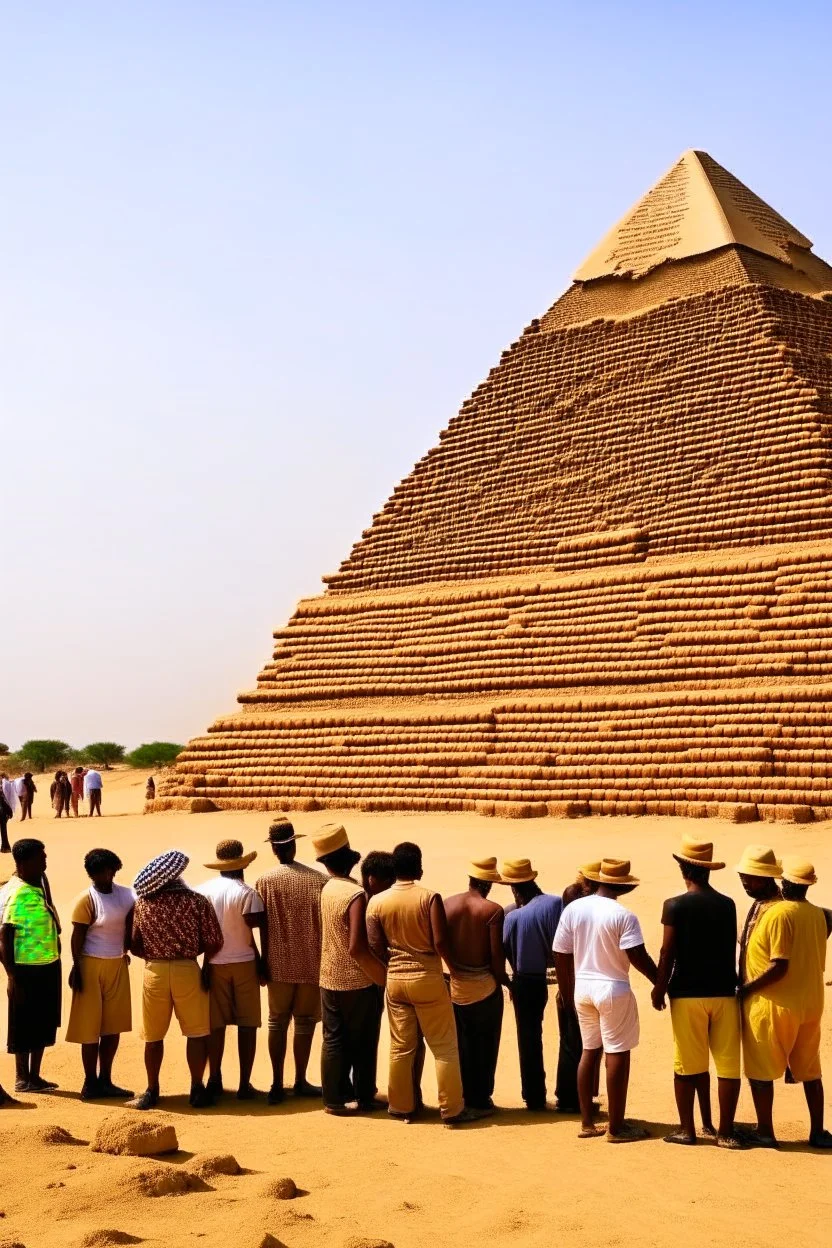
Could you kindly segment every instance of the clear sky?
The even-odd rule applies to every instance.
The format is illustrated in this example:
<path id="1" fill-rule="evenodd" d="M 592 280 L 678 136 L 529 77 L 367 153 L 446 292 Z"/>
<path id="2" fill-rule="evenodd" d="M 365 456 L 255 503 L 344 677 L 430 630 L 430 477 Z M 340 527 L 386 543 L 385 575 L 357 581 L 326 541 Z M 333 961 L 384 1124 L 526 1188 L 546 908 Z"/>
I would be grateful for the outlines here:
<path id="1" fill-rule="evenodd" d="M 832 13 L 827 2 L 545 2 L 244 0 L 0 1 L 0 382 L 2 386 L 0 516 L 5 573 L 0 619 L 0 739 L 15 747 L 29 736 L 58 736 L 69 741 L 185 739 L 228 710 L 271 653 L 271 630 L 285 623 L 298 597 L 316 593 L 392 490 L 523 326 L 562 293 L 573 269 L 609 227 L 687 147 L 703 147 L 811 237 L 818 253 L 832 258 L 832 140 L 828 76 Z"/>

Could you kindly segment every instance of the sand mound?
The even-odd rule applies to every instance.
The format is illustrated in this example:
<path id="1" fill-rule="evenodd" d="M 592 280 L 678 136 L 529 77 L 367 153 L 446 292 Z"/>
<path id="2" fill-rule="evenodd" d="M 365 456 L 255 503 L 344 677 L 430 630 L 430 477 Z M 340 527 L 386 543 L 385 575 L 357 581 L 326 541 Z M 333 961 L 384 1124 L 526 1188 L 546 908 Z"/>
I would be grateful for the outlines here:
<path id="1" fill-rule="evenodd" d="M 297 1187 L 293 1179 L 286 1177 L 280 1177 L 270 1181 L 264 1188 L 262 1194 L 267 1197 L 279 1200 L 287 1200 L 294 1199 L 297 1194 Z"/>
<path id="2" fill-rule="evenodd" d="M 221 1175 L 237 1175 L 242 1171 L 234 1155 L 227 1154 L 201 1153 L 194 1156 L 187 1164 L 185 1168 L 187 1172 L 205 1180 Z"/>
<path id="3" fill-rule="evenodd" d="M 112 1245 L 124 1245 L 135 1244 L 143 1242 L 141 1238 L 116 1229 L 101 1228 L 91 1231 L 82 1236 L 78 1243 L 78 1248 L 108 1248 Z"/>
<path id="4" fill-rule="evenodd" d="M 35 1128 L 32 1134 L 36 1140 L 40 1143 L 48 1145 L 77 1143 L 70 1132 L 63 1127 L 53 1124 L 47 1124 Z"/>
<path id="5" fill-rule="evenodd" d="M 0 1248 L 25 1248 L 25 1246 L 19 1241 L 11 1239 L 0 1239 Z"/>
<path id="6" fill-rule="evenodd" d="M 268 1232 L 258 1233 L 245 1242 L 244 1248 L 287 1248 L 282 1241 L 278 1240 L 275 1236 Z"/>
<path id="7" fill-rule="evenodd" d="M 193 1177 L 184 1170 L 168 1166 L 159 1165 L 141 1169 L 126 1178 L 124 1182 L 125 1195 L 131 1198 L 137 1196 L 153 1198 L 174 1195 L 181 1195 L 193 1189 Z"/>
<path id="8" fill-rule="evenodd" d="M 352 1236 L 344 1241 L 343 1248 L 394 1248 L 394 1246 L 390 1241 L 379 1238 L 360 1236 Z"/>
<path id="9" fill-rule="evenodd" d="M 119 1155 L 148 1156 L 177 1151 L 179 1146 L 175 1128 L 161 1118 L 142 1118 L 126 1113 L 108 1116 L 100 1123 L 90 1144 L 93 1151 Z"/>

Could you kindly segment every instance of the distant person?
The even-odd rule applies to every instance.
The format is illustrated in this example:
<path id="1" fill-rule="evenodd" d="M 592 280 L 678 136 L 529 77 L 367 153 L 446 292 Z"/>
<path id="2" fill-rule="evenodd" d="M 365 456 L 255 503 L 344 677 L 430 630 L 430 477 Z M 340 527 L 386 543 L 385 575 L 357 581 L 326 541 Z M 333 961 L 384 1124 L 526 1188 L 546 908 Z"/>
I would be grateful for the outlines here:
<path id="1" fill-rule="evenodd" d="M 535 881 L 538 874 L 527 858 L 504 862 L 501 874 L 502 883 L 511 886 L 515 906 L 506 912 L 503 931 L 504 948 L 512 973 L 510 989 L 514 1010 L 518 1041 L 522 1097 L 529 1112 L 540 1112 L 546 1109 L 546 1078 L 543 1047 L 543 1019 L 548 1000 L 547 969 L 555 964 L 552 947 L 563 907 L 561 896 L 544 893 Z"/>
<path id="2" fill-rule="evenodd" d="M 782 868 L 770 847 L 749 845 L 737 867 L 745 892 L 754 899 L 742 937 L 739 993 L 743 1017 L 742 1039 L 744 1070 L 750 1084 L 757 1120 L 757 1130 L 745 1137 L 747 1142 L 758 1147 L 778 1148 L 772 1120 L 774 1083 L 789 1071 L 794 1082 L 802 1083 L 810 1118 L 809 1144 L 817 1149 L 832 1150 L 832 1135 L 824 1129 L 824 1097 L 820 1056 L 826 948 L 830 925 L 826 912 L 807 901 L 808 888 L 818 881 L 811 863 L 787 858 Z M 776 880 L 782 876 L 782 898 Z"/>
<path id="3" fill-rule="evenodd" d="M 735 1149 L 743 1147 L 733 1128 L 741 1085 L 741 1050 L 740 1013 L 736 998 L 737 915 L 734 901 L 711 887 L 711 874 L 726 865 L 714 860 L 713 843 L 684 838 L 679 853 L 674 853 L 687 891 L 666 901 L 662 911 L 663 939 L 656 982 L 652 994 L 653 1008 L 664 1009 L 666 993 L 670 998 L 671 1021 L 675 1047 L 674 1088 L 681 1127 L 664 1138 L 669 1143 L 695 1145 L 694 1103 L 698 1095 L 704 1132 L 716 1137 L 718 1146 Z M 719 1129 L 716 1133 L 711 1120 L 709 1054 L 713 1054 L 718 1081 Z"/>
<path id="4" fill-rule="evenodd" d="M 72 995 L 69 1021 L 65 1035 L 67 1042 L 80 1044 L 84 1076 L 80 1099 L 114 1098 L 127 1099 L 133 1092 L 113 1084 L 112 1069 L 121 1034 L 132 1031 L 132 1012 L 127 952 L 130 946 L 135 896 L 131 888 L 115 883 L 115 876 L 122 867 L 121 860 L 111 850 L 98 848 L 86 853 L 83 866 L 92 883 L 75 901 L 72 914 L 73 929 L 71 943 L 73 967 L 68 980 Z"/>
<path id="5" fill-rule="evenodd" d="M 8 1050 L 16 1059 L 16 1092 L 42 1092 L 54 1089 L 58 1085 L 44 1079 L 40 1074 L 44 1049 L 54 1046 L 61 1016 L 60 923 L 51 901 L 45 874 L 47 860 L 43 842 L 33 839 L 20 839 L 11 846 L 16 873 L 3 889 L 2 914 L 0 918 L 0 947 L 8 981 Z"/>
<path id="6" fill-rule="evenodd" d="M 13 820 L 17 797 L 13 782 L 8 777 L 5 772 L 0 777 L 0 853 L 11 853 L 11 847 L 8 837 L 7 827 L 9 822 Z"/>
<path id="7" fill-rule="evenodd" d="M 219 873 L 217 877 L 199 886 L 198 891 L 210 901 L 215 911 L 223 937 L 222 947 L 209 961 L 210 1027 L 208 1092 L 215 1098 L 223 1094 L 222 1068 L 227 1026 L 236 1026 L 239 1067 L 237 1100 L 252 1100 L 257 1094 L 250 1081 L 256 1050 L 257 1031 L 261 1025 L 261 979 L 265 980 L 264 960 L 255 943 L 255 932 L 259 931 L 263 941 L 264 906 L 260 895 L 245 881 L 244 872 L 257 855 L 257 851 L 244 852 L 243 844 L 237 839 L 225 839 L 217 844 L 213 861 L 203 864 L 210 870 Z"/>
<path id="8" fill-rule="evenodd" d="M 34 800 L 37 789 L 31 772 L 27 771 L 17 782 L 17 793 L 20 810 L 20 821 L 31 820 Z"/>
<path id="9" fill-rule="evenodd" d="M 321 1058 L 323 1100 L 326 1112 L 336 1115 L 349 1114 L 354 1103 L 360 1112 L 378 1109 L 376 1077 L 377 1057 L 387 969 L 370 951 L 365 922 L 367 899 L 362 885 L 351 876 L 361 857 L 351 846 L 346 830 L 341 824 L 323 824 L 311 840 L 318 860 L 330 875 L 320 895 L 322 940 L 320 974 L 323 1040 Z"/>
<path id="10" fill-rule="evenodd" d="M 639 1019 L 636 1001 L 628 980 L 631 963 L 655 985 L 658 970 L 645 948 L 639 920 L 618 899 L 632 891 L 640 883 L 630 872 L 630 861 L 606 859 L 601 862 L 596 893 L 573 901 L 563 913 L 554 942 L 559 987 L 566 1006 L 575 1005 L 584 1046 L 577 1077 L 582 1121 L 580 1136 L 584 1138 L 602 1134 L 594 1123 L 593 1089 L 603 1053 L 606 1058 L 608 1109 L 607 1142 L 618 1143 L 647 1138 L 646 1130 L 625 1120 L 631 1051 L 639 1043 Z"/>
<path id="11" fill-rule="evenodd" d="M 132 952 L 145 960 L 142 994 L 142 1006 L 147 1086 L 145 1092 L 129 1103 L 131 1107 L 145 1111 L 156 1107 L 160 1093 L 159 1077 L 164 1053 L 164 1040 L 175 1012 L 185 1043 L 191 1080 L 189 1103 L 194 1108 L 206 1108 L 214 1102 L 203 1081 L 207 1063 L 210 1031 L 210 1007 L 208 987 L 210 959 L 222 948 L 223 936 L 213 907 L 207 898 L 189 888 L 181 877 L 190 860 L 182 851 L 170 850 L 155 858 L 140 871 L 133 884 L 136 897 L 131 942 Z M 202 969 L 196 961 L 200 954 L 204 955 Z"/>
<path id="12" fill-rule="evenodd" d="M 504 1004 L 502 987 L 508 984 L 503 943 L 504 908 L 488 899 L 494 883 L 501 883 L 496 857 L 473 861 L 469 866 L 468 890 L 445 899 L 449 948 L 455 968 L 450 975 L 450 992 L 455 1016 L 465 1107 L 483 1116 L 494 1112 L 493 1092 L 500 1044 Z"/>
<path id="13" fill-rule="evenodd" d="M 96 815 L 101 816 L 101 803 L 103 782 L 99 771 L 93 768 L 87 770 L 84 776 L 84 793 L 89 803 L 89 817 Z"/>
<path id="14" fill-rule="evenodd" d="M 155 781 L 153 776 L 149 776 L 146 784 L 145 801 L 151 801 L 155 800 L 156 792 L 156 788 Z"/>
<path id="15" fill-rule="evenodd" d="M 79 818 L 79 806 L 84 794 L 84 785 L 85 769 L 81 766 L 77 766 L 74 770 L 71 777 L 71 809 L 74 816 Z"/>
<path id="16" fill-rule="evenodd" d="M 67 817 L 70 815 L 71 783 L 65 771 L 58 770 L 50 787 L 50 798 L 55 814 L 55 818 L 60 819 L 65 812 Z"/>
<path id="17" fill-rule="evenodd" d="M 305 834 L 295 832 L 288 818 L 279 817 L 272 823 L 267 839 L 279 864 L 258 879 L 255 886 L 264 903 L 265 921 L 263 939 L 268 979 L 267 987 L 269 1011 L 268 1035 L 273 1078 L 267 1101 L 274 1106 L 285 1099 L 283 1079 L 289 1024 L 294 1021 L 293 1055 L 295 1068 L 294 1095 L 301 1097 L 320 1097 L 321 1088 L 308 1082 L 307 1072 L 315 1028 L 321 1017 L 321 999 L 319 983 L 321 950 L 321 926 L 320 897 L 327 878 L 321 871 L 295 861 L 297 839 Z"/>
<path id="18" fill-rule="evenodd" d="M 442 967 L 443 958 L 452 972 L 455 968 L 448 946 L 444 906 L 440 895 L 422 886 L 422 850 L 406 841 L 393 849 L 393 861 L 396 880 L 391 888 L 374 896 L 367 907 L 367 926 L 370 948 L 387 966 L 387 1002 L 390 1033 L 389 1090 L 389 1114 L 409 1121 L 415 1112 L 414 1063 L 420 1029 L 435 1058 L 441 1118 L 448 1127 L 470 1120 L 473 1115 L 465 1111 L 454 1014 Z"/>
<path id="19" fill-rule="evenodd" d="M 578 1020 L 574 1005 L 568 1008 L 558 987 L 556 1000 L 559 1034 L 559 1049 L 555 1093 L 557 1110 L 564 1113 L 580 1113 L 578 1091 L 578 1070 L 583 1048 Z M 565 888 L 562 895 L 563 909 L 579 898 L 590 895 L 597 890 L 601 863 L 598 861 L 582 865 L 578 870 L 576 880 Z M 593 1089 L 593 1099 L 599 1094 L 600 1066 Z"/>

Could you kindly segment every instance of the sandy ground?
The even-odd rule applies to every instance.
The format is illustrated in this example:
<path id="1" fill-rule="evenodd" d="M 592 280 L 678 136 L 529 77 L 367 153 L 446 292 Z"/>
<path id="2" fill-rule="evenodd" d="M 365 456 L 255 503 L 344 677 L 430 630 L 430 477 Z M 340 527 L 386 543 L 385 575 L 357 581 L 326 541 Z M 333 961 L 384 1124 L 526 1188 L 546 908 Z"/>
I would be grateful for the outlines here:
<path id="1" fill-rule="evenodd" d="M 246 1173 L 211 1180 L 205 1190 L 152 1199 L 137 1193 L 133 1177 L 141 1162 L 91 1152 L 85 1145 L 110 1108 L 80 1103 L 80 1051 L 61 1041 L 44 1061 L 44 1073 L 61 1084 L 57 1094 L 23 1098 L 33 1109 L 0 1111 L 0 1247 L 17 1243 L 29 1248 L 140 1242 L 155 1245 L 255 1246 L 267 1231 L 288 1248 L 343 1244 L 353 1235 L 389 1240 L 398 1248 L 469 1243 L 536 1248 L 563 1236 L 590 1245 L 665 1245 L 678 1239 L 714 1245 L 780 1244 L 786 1220 L 804 1244 L 828 1243 L 831 1159 L 808 1151 L 802 1089 L 778 1085 L 775 1111 L 782 1151 L 727 1153 L 704 1141 L 696 1150 L 669 1147 L 659 1138 L 625 1146 L 578 1140 L 576 1120 L 553 1114 L 529 1116 L 521 1107 L 513 1016 L 507 1009 L 495 1097 L 504 1110 L 492 1120 L 453 1132 L 442 1128 L 433 1110 L 424 1121 L 407 1127 L 381 1116 L 347 1121 L 326 1116 L 314 1104 L 246 1105 L 228 1098 L 212 1111 L 189 1111 L 183 1040 L 172 1030 L 163 1070 L 163 1114 L 176 1125 L 182 1152 L 159 1164 L 180 1167 L 194 1152 L 232 1152 Z M 573 877 L 576 864 L 604 853 L 630 857 L 644 883 L 630 899 L 654 956 L 659 946 L 661 901 L 679 890 L 679 872 L 670 854 L 685 829 L 712 838 L 730 865 L 748 840 L 771 841 L 779 853 L 798 852 L 814 860 L 821 876 L 815 901 L 832 904 L 832 854 L 827 825 L 742 827 L 683 819 L 488 820 L 469 815 L 349 815 L 344 818 L 357 849 L 388 848 L 404 837 L 422 843 L 428 883 L 448 894 L 465 886 L 467 860 L 473 855 L 532 856 L 544 888 L 557 892 Z M 52 890 L 68 927 L 70 901 L 85 885 L 82 854 L 96 844 L 114 848 L 125 861 L 124 883 L 156 852 L 178 845 L 193 858 L 187 877 L 195 885 L 210 874 L 200 867 L 219 838 L 234 834 L 261 853 L 248 875 L 270 864 L 264 839 L 269 817 L 256 813 L 141 815 L 145 777 L 129 771 L 105 775 L 104 817 L 92 829 L 88 820 L 53 822 L 42 784 L 31 831 L 47 842 Z M 670 1019 L 651 1010 L 646 982 L 635 977 L 643 1027 L 641 1044 L 634 1056 L 629 1109 L 659 1136 L 674 1123 Z M 120 1084 L 143 1088 L 142 1041 L 137 1031 L 124 1039 L 115 1070 Z M 278 1202 L 262 1194 L 270 1179 L 289 1175 L 303 1192 L 295 1201 Z M 546 1052 L 551 1086 L 558 1047 L 553 1003 L 547 1013 Z M 66 1127 L 78 1143 L 50 1145 L 38 1138 L 44 1126 Z M 254 1079 L 262 1089 L 270 1082 L 263 1032 Z M 726 869 L 719 882 L 746 911 L 737 876 Z M 237 1056 L 232 1042 L 226 1058 L 225 1083 L 234 1087 Z M 316 813 L 296 816 L 298 829 L 308 831 L 324 820 Z M 426 1100 L 436 1105 L 430 1057 L 425 1078 Z M 5 1057 L 0 1072 L 5 1087 L 13 1084 L 12 1058 Z M 384 1024 L 379 1083 L 384 1088 L 387 1050 Z M 750 1098 L 744 1089 L 739 1120 L 751 1121 Z M 134 1001 L 137 1008 L 141 966 L 133 964 Z M 832 1029 L 825 1030 L 824 1057 L 830 1066 Z"/>

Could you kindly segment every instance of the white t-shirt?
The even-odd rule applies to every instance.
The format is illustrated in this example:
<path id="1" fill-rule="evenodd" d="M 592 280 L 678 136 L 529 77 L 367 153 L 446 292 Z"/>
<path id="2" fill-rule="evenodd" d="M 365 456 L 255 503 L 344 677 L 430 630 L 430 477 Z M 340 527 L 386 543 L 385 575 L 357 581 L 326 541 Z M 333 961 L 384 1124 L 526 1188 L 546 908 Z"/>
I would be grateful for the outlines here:
<path id="1" fill-rule="evenodd" d="M 224 944 L 218 954 L 211 960 L 212 964 L 220 965 L 251 961 L 255 958 L 252 932 L 245 920 L 245 915 L 262 913 L 264 909 L 262 898 L 252 887 L 242 880 L 219 876 L 199 886 L 197 890 L 209 899 L 214 907 L 223 935 Z"/>
<path id="2" fill-rule="evenodd" d="M 84 776 L 84 792 L 87 796 L 90 790 L 102 790 L 102 779 L 100 773 L 93 769 L 89 769 Z"/>
<path id="3" fill-rule="evenodd" d="M 132 888 L 113 883 L 111 893 L 100 893 L 93 884 L 74 902 L 72 922 L 88 925 L 82 952 L 86 955 L 104 959 L 116 959 L 124 956 L 125 920 L 135 903 L 135 895 Z"/>
<path id="4" fill-rule="evenodd" d="M 576 899 L 563 910 L 553 945 L 554 953 L 574 955 L 576 981 L 581 978 L 589 980 L 628 983 L 630 965 L 626 951 L 645 943 L 639 922 L 635 915 L 616 900 L 596 895 Z"/>

